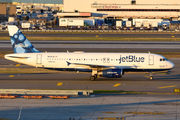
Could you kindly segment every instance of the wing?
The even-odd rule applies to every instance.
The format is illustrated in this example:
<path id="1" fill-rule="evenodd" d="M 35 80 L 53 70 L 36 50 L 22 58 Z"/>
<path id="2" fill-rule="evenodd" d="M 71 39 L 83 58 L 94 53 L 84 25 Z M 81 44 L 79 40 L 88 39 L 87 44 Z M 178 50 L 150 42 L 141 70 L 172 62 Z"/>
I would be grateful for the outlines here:
<path id="1" fill-rule="evenodd" d="M 115 66 L 111 66 L 101 65 L 91 64 L 77 63 L 71 63 L 67 61 L 65 62 L 67 62 L 67 66 L 68 66 L 72 64 L 73 65 L 77 65 L 88 66 L 92 68 L 115 68 Z"/>
<path id="2" fill-rule="evenodd" d="M 71 63 L 67 61 L 65 62 L 67 62 L 67 66 L 72 65 L 70 64 L 75 65 L 79 65 L 86 66 L 87 68 L 87 66 L 93 69 L 97 68 L 98 69 L 102 69 L 100 68 L 107 69 L 116 69 L 114 68 L 121 69 L 125 69 L 127 68 L 130 69 L 128 68 L 133 69 L 137 69 L 137 67 L 140 67 L 135 65 L 131 66 L 120 66 L 108 65 L 110 66 L 104 65 L 91 64 L 77 63 Z"/>

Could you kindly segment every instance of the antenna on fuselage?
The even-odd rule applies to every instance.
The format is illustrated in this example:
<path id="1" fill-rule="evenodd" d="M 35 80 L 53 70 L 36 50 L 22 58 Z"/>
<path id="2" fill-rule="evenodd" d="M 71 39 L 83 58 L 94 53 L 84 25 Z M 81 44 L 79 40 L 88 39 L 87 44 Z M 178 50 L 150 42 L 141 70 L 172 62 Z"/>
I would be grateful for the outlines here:
<path id="1" fill-rule="evenodd" d="M 150 51 L 147 52 L 150 54 Z"/>
<path id="2" fill-rule="evenodd" d="M 68 49 L 67 52 L 68 53 L 69 53 Z"/>

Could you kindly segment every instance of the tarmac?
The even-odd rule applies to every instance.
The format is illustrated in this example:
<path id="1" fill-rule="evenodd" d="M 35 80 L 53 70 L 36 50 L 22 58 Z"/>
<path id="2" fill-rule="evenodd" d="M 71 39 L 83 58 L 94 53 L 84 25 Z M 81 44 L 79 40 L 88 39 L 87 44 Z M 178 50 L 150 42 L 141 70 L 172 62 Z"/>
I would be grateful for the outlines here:
<path id="1" fill-rule="evenodd" d="M 154 52 L 180 52 L 180 41 L 31 41 L 35 48 L 41 51 L 56 52 L 66 52 L 67 50 L 71 52 L 76 51 L 95 52 L 149 52 L 147 51 Z M 1 40 L 0 43 L 0 50 L 3 51 L 11 51 L 13 50 L 10 41 L 5 40 Z"/>
<path id="2" fill-rule="evenodd" d="M 73 96 L 68 99 L 52 99 L 48 98 L 36 99 L 26 99 L 22 98 L 10 99 L 0 99 L 0 119 L 7 120 L 81 120 L 97 120 L 176 120 L 180 119 L 180 95 L 145 95 L 140 94 L 136 95 L 128 94 L 107 94 L 93 95 L 93 94 L 87 97 L 80 96 L 78 97 L 73 97 Z"/>
<path id="3" fill-rule="evenodd" d="M 98 37 L 135 37 L 150 38 L 173 38 L 171 37 L 175 38 L 179 38 L 180 37 L 180 33 L 178 32 L 174 32 L 173 34 L 171 33 L 156 33 L 158 32 L 154 33 L 150 32 L 144 33 L 138 33 L 134 32 L 130 33 L 123 32 L 119 34 L 118 33 L 116 34 L 117 33 L 111 34 L 103 33 L 99 34 L 100 33 L 86 34 L 88 33 L 79 34 L 75 33 L 75 34 L 71 32 L 71 33 L 45 33 L 47 34 L 43 33 L 24 33 L 23 31 L 24 35 L 28 38 L 29 37 L 96 37 L 98 35 Z M 7 33 L 0 33 L 0 36 L 3 37 L 7 37 L 10 35 Z"/>

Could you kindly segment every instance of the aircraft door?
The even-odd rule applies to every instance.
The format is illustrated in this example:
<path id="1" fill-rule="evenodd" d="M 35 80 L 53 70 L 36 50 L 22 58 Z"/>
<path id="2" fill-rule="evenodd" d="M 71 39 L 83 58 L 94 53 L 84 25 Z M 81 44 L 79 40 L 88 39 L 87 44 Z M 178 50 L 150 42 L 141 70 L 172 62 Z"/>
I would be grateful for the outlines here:
<path id="1" fill-rule="evenodd" d="M 153 55 L 149 55 L 149 65 L 154 65 L 154 56 Z"/>
<path id="2" fill-rule="evenodd" d="M 37 64 L 42 64 L 42 54 L 37 54 Z"/>

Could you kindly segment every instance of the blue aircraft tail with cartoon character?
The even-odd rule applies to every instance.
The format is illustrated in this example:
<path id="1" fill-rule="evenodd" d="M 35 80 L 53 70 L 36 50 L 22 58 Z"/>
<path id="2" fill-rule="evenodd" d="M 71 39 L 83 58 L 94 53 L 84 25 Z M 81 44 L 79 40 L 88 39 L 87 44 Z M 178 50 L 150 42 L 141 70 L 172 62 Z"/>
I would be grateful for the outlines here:
<path id="1" fill-rule="evenodd" d="M 41 52 L 37 50 L 29 41 L 19 29 L 17 26 L 13 25 L 8 25 L 9 36 L 10 36 L 12 46 L 14 50 L 14 53 L 36 53 Z"/>

